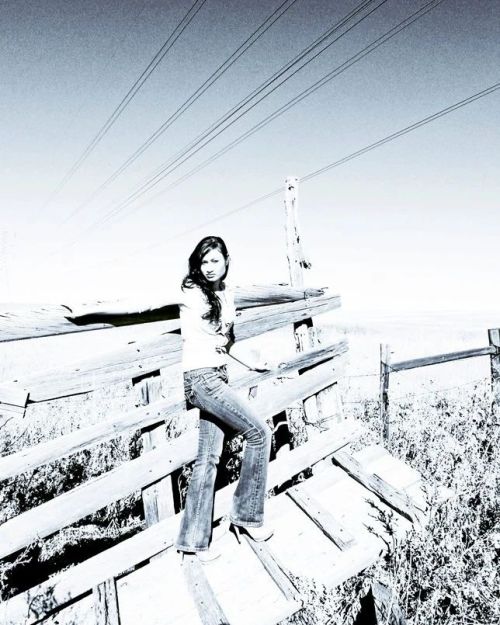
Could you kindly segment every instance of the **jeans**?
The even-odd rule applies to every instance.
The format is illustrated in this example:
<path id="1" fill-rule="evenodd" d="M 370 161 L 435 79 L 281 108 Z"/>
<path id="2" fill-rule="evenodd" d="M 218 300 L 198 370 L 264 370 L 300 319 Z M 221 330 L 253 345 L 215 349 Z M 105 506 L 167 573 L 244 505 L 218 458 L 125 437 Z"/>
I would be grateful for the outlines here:
<path id="1" fill-rule="evenodd" d="M 184 511 L 176 544 L 177 549 L 191 552 L 207 550 L 211 539 L 215 481 L 225 433 L 229 430 L 243 435 L 246 443 L 242 461 L 239 481 L 234 494 L 230 518 L 231 522 L 239 526 L 259 527 L 263 525 L 264 504 L 266 493 L 266 484 L 271 442 L 271 430 L 265 420 L 255 413 L 250 401 L 242 397 L 227 384 L 226 364 L 219 367 L 205 367 L 184 372 L 185 397 L 193 405 L 200 408 L 200 417 L 198 451 L 187 493 Z"/>

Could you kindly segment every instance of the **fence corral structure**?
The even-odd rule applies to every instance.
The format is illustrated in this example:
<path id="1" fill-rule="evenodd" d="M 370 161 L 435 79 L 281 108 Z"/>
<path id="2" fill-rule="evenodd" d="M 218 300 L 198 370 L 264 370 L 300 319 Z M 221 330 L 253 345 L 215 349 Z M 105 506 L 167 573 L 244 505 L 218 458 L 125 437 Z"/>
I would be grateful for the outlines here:
<path id="1" fill-rule="evenodd" d="M 251 394 L 255 409 L 270 419 L 292 407 L 304 408 L 309 431 L 306 441 L 279 455 L 269 465 L 268 487 L 274 494 L 267 503 L 267 515 L 277 532 L 267 543 L 258 544 L 246 539 L 240 545 L 226 532 L 219 540 L 224 556 L 206 568 L 193 556 L 180 559 L 174 548 L 180 512 L 176 507 L 172 475 L 196 457 L 197 429 L 188 429 L 173 439 L 167 439 L 165 427 L 177 418 L 192 423 L 196 411 L 186 409 L 180 365 L 182 342 L 180 334 L 177 301 L 167 299 L 151 309 L 138 306 L 126 315 L 122 306 L 83 306 L 84 316 L 73 317 L 67 307 L 16 308 L 0 316 L 1 341 L 10 341 L 114 327 L 118 325 L 161 321 L 162 334 L 92 359 L 0 384 L 0 411 L 16 419 L 29 419 L 33 404 L 93 391 L 122 381 L 132 382 L 138 390 L 137 405 L 124 413 L 112 414 L 100 422 L 0 458 L 0 480 L 7 479 L 128 433 L 142 431 L 143 454 L 0 525 L 0 559 L 12 556 L 35 541 L 48 537 L 131 493 L 142 491 L 145 527 L 135 535 L 3 602 L 0 606 L 1 625 L 41 623 L 115 625 L 183 623 L 275 624 L 301 608 L 295 576 L 307 575 L 329 584 L 338 584 L 372 564 L 388 546 L 387 512 L 392 512 L 391 535 L 402 538 L 424 509 L 419 474 L 378 446 L 366 447 L 355 454 L 347 452 L 349 443 L 360 433 L 359 424 L 347 418 L 330 419 L 318 396 L 337 382 L 340 358 L 347 350 L 346 342 L 297 344 L 297 353 L 284 361 L 280 372 L 243 372 L 229 369 L 231 386 L 249 390 L 276 377 L 280 383 Z M 302 337 L 301 323 L 309 330 L 314 316 L 340 307 L 340 298 L 328 290 L 292 285 L 253 286 L 236 289 L 235 339 L 242 340 L 288 326 Z M 228 513 L 235 482 L 216 491 L 214 514 L 216 522 Z M 293 215 L 287 223 L 298 233 Z M 315 422 L 323 425 L 312 436 Z"/>
<path id="2" fill-rule="evenodd" d="M 390 374 L 402 371 L 472 358 L 489 356 L 490 360 L 492 398 L 492 410 L 496 414 L 500 414 L 500 329 L 488 329 L 489 346 L 475 348 L 454 352 L 439 354 L 402 361 L 392 362 L 389 344 L 380 344 L 380 390 L 379 394 L 380 416 L 383 440 L 387 443 L 390 439 L 389 390 Z"/>

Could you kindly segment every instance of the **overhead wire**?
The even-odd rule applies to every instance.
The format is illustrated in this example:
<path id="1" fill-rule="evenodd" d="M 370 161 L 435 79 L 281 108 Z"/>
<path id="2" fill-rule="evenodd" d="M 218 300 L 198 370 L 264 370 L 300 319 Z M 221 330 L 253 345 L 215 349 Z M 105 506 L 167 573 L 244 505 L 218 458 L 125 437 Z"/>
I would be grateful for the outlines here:
<path id="1" fill-rule="evenodd" d="M 88 205 L 115 180 L 164 134 L 169 127 L 175 122 L 218 80 L 273 26 L 298 0 L 284 0 L 244 42 L 238 46 L 234 52 L 221 64 L 141 145 L 104 181 L 79 207 L 78 211 Z"/>
<path id="2" fill-rule="evenodd" d="M 299 178 L 300 183 L 306 182 L 336 167 L 346 163 L 426 125 L 493 93 L 500 88 L 500 81 L 490 86 L 438 111 L 387 136 L 326 165 Z M 266 200 L 283 193 L 283 187 L 278 187 L 238 207 L 232 209 L 172 236 L 163 239 L 159 242 L 126 253 L 130 257 L 158 248 L 169 242 L 192 233 L 200 229 L 213 224 Z M 101 267 L 103 263 L 109 263 L 120 260 L 123 256 L 116 256 L 111 259 L 105 260 L 94 267 Z"/>
<path id="3" fill-rule="evenodd" d="M 468 97 L 438 111 L 385 137 L 303 176 L 298 179 L 303 184 L 332 169 L 348 162 L 420 128 L 495 92 L 500 88 L 500 81 Z M 279 187 L 254 199 L 240 206 L 204 222 L 195 227 L 183 231 L 171 237 L 164 239 L 159 243 L 147 246 L 130 253 L 134 255 L 162 246 L 168 242 L 191 233 L 201 228 L 212 224 L 236 213 L 244 210 L 272 197 L 283 193 L 283 188 Z"/>
<path id="4" fill-rule="evenodd" d="M 83 164 L 116 122 L 126 108 L 134 98 L 162 61 L 178 39 L 189 25 L 207 0 L 196 0 L 187 12 L 140 75 L 129 89 L 125 95 L 70 169 L 68 171 L 47 201 L 45 205 L 46 207 L 53 199 L 66 185 Z M 72 217 L 78 212 L 78 207 L 66 217 L 64 223 Z"/>
<path id="5" fill-rule="evenodd" d="M 354 17 L 375 1 L 373 0 L 364 0 L 321 36 L 290 61 L 210 126 L 188 145 L 183 148 L 175 155 L 155 170 L 149 179 L 142 183 L 137 190 L 115 206 L 91 227 L 102 225 L 117 214 L 124 208 L 150 190 L 158 184 L 162 176 L 190 151 L 196 150 L 193 154 L 198 151 L 198 146 L 226 122 L 225 130 L 286 82 L 333 45 L 337 41 L 365 19 L 381 6 L 388 0 L 380 0 L 374 8 L 359 19 L 355 23 L 326 45 L 318 52 L 302 64 L 265 95 L 255 102 L 242 114 L 232 121 L 232 117 L 274 83 L 308 55 L 349 22 Z"/>
<path id="6" fill-rule="evenodd" d="M 222 148 L 217 152 L 182 176 L 137 208 L 139 208 L 159 197 L 165 192 L 174 188 L 194 175 L 263 128 L 335 78 L 394 37 L 443 2 L 445 0 L 430 0 L 429 2 L 378 38 L 346 61 L 329 72 L 317 81 L 270 114 L 241 135 Z"/>

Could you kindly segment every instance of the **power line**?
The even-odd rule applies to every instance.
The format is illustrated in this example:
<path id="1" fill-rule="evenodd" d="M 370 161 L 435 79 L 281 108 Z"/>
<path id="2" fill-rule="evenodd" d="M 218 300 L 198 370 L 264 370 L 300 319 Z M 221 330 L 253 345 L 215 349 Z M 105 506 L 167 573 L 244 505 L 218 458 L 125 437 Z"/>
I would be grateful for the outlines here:
<path id="1" fill-rule="evenodd" d="M 397 25 L 389 30 L 349 59 L 334 69 L 269 115 L 263 120 L 257 124 L 201 163 L 144 203 L 141 207 L 160 196 L 167 191 L 174 188 L 200 171 L 260 130 L 325 85 L 381 46 L 443 2 L 445 0 L 430 0 L 429 2 Z"/>
<path id="2" fill-rule="evenodd" d="M 468 97 L 399 130 L 344 157 L 326 165 L 300 178 L 300 182 L 307 182 L 331 169 L 346 163 L 406 134 L 411 132 L 493 93 L 500 88 L 500 81 Z M 168 238 L 163 238 L 161 242 L 143 247 L 127 253 L 129 257 L 163 246 L 167 243 L 194 232 L 253 206 L 267 199 L 277 196 L 283 192 L 283 188 L 279 187 L 254 199 L 249 202 L 206 221 L 194 227 L 187 229 Z M 121 255 L 103 262 L 111 263 L 121 259 Z M 103 264 L 100 263 L 94 267 L 99 267 Z"/>
<path id="3" fill-rule="evenodd" d="M 255 43 L 295 4 L 298 0 L 284 0 L 264 21 L 201 85 L 186 99 L 168 119 L 164 122 L 123 162 L 121 166 L 108 177 L 77 210 L 81 210 L 89 204 L 133 163 L 183 114 L 247 51 Z"/>
<path id="4" fill-rule="evenodd" d="M 114 216 L 131 203 L 156 186 L 172 169 L 179 160 L 194 149 L 193 155 L 208 143 L 211 139 L 198 148 L 202 141 L 210 137 L 220 126 L 229 121 L 223 130 L 225 130 L 267 97 L 288 80 L 300 71 L 342 37 L 386 2 L 388 0 L 382 0 L 370 11 L 332 41 L 326 44 L 322 49 L 287 76 L 282 81 L 235 119 L 231 121 L 232 117 L 313 51 L 344 26 L 354 17 L 368 6 L 375 0 L 364 0 L 343 18 L 273 75 L 215 122 L 192 142 L 186 146 L 171 159 L 159 167 L 148 180 L 141 184 L 139 188 L 113 208 L 91 227 L 101 225 Z"/>
<path id="5" fill-rule="evenodd" d="M 304 183 L 334 168 L 346 163 L 407 134 L 476 101 L 493 93 L 500 88 L 500 81 L 464 99 L 418 121 L 348 155 L 324 166 L 300 178 L 300 182 Z M 201 228 L 221 220 L 229 216 L 246 209 L 265 200 L 280 194 L 284 191 L 281 186 L 237 208 L 232 209 L 197 226 L 183 231 L 171 237 L 164 239 L 159 243 L 145 247 L 130 253 L 134 255 L 165 245 L 168 242 L 191 233 Z"/>
<path id="6" fill-rule="evenodd" d="M 46 207 L 52 200 L 64 187 L 78 170 L 115 123 L 155 70 L 178 39 L 202 7 L 206 0 L 195 0 L 192 6 L 166 40 L 150 62 L 125 95 L 109 117 L 91 141 L 77 160 L 63 178 L 46 203 Z M 75 215 L 78 209 L 75 209 L 66 219 L 63 223 Z"/>

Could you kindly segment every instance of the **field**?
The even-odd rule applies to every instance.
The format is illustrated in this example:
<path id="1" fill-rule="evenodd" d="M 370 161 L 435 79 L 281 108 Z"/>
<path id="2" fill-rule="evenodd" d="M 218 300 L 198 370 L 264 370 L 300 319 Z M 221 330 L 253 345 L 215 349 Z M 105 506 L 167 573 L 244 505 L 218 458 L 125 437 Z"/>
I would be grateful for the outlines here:
<path id="1" fill-rule="evenodd" d="M 335 590 L 321 587 L 306 579 L 299 580 L 308 607 L 287 622 L 291 624 L 342 625 L 352 623 L 359 608 L 359 598 L 375 578 L 389 585 L 412 625 L 473 623 L 492 625 L 500 620 L 500 440 L 498 424 L 490 413 L 489 358 L 479 358 L 391 375 L 390 408 L 392 435 L 389 450 L 421 472 L 433 510 L 431 521 L 422 533 L 415 532 L 404 545 L 393 545 L 385 560 Z M 323 342 L 347 337 L 351 348 L 340 375 L 339 388 L 344 412 L 361 420 L 367 429 L 357 446 L 380 441 L 380 426 L 378 414 L 378 344 L 390 343 L 394 360 L 487 345 L 486 328 L 500 325 L 496 315 L 419 315 L 400 317 L 353 315 L 325 315 L 320 325 L 320 337 Z M 108 545 L 141 529 L 143 522 L 138 492 L 52 537 L 31 546 L 16 558 L 0 565 L 0 584 L 3 599 L 72 562 L 77 562 Z M 0 523 L 140 453 L 139 436 L 124 437 L 2 484 L 0 492 Z M 46 404 L 32 409 L 28 419 L 0 421 L 0 453 L 4 455 L 102 418 L 111 411 L 130 408 L 134 391 L 125 384 L 103 391 Z M 127 340 L 138 332 L 122 328 L 113 335 L 108 331 L 92 333 L 95 337 L 72 336 L 2 345 L 2 379 L 13 379 L 27 370 L 36 370 L 64 361 L 69 362 Z M 273 332 L 273 350 L 291 351 L 289 332 Z M 453 495 L 443 503 L 436 502 L 443 487 L 453 490 Z M 142 334 L 154 331 L 143 327 Z M 228 471 L 235 469 L 229 460 Z"/>

